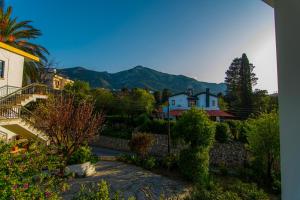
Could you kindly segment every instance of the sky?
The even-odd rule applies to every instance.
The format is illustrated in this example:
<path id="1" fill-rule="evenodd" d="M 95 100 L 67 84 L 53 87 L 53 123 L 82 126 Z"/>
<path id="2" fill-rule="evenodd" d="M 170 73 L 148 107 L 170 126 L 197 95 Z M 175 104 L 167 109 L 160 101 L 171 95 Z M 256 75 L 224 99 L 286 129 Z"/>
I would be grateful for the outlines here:
<path id="1" fill-rule="evenodd" d="M 233 59 L 246 53 L 250 61 L 255 67 L 255 72 L 259 79 L 256 88 L 265 89 L 272 93 L 277 91 L 277 75 L 274 16 L 273 9 L 260 0 L 87 0 L 83 1 L 75 0 L 6 0 L 6 6 L 11 5 L 14 10 L 14 16 L 18 16 L 18 20 L 32 20 L 34 26 L 41 30 L 43 35 L 34 42 L 41 44 L 51 52 L 50 58 L 55 60 L 59 67 L 71 67 L 80 66 L 99 71 L 117 72 L 140 65 L 171 74 L 182 74 L 202 81 L 219 83 L 224 81 L 225 73 Z"/>

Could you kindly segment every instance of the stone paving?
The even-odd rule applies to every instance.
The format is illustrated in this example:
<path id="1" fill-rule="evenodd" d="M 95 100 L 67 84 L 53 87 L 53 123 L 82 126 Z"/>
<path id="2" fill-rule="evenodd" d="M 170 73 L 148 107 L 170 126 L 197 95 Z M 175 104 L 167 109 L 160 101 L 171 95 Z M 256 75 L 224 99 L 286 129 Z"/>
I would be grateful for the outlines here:
<path id="1" fill-rule="evenodd" d="M 86 185 L 96 183 L 103 179 L 107 181 L 110 185 L 112 191 L 122 191 L 126 199 L 130 196 L 134 196 L 138 200 L 153 200 L 160 199 L 160 196 L 164 196 L 164 199 L 175 199 L 177 200 L 182 199 L 188 194 L 190 190 L 190 186 L 186 183 L 181 181 L 175 180 L 170 179 L 135 166 L 115 161 L 101 161 L 96 164 L 96 173 L 92 176 L 84 178 L 78 178 L 74 179 L 69 182 L 71 187 L 67 193 L 63 194 L 63 198 L 67 200 L 72 198 L 77 191 L 78 193 L 81 183 Z"/>

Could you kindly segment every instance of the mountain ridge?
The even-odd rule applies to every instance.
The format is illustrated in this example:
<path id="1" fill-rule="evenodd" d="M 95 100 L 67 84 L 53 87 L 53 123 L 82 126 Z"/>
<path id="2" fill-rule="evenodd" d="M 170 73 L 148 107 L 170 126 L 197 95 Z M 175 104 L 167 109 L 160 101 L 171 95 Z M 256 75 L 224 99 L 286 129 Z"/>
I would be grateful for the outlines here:
<path id="1" fill-rule="evenodd" d="M 91 86 L 93 88 L 101 87 L 111 89 L 120 89 L 125 87 L 130 88 L 147 88 L 154 91 L 160 91 L 166 88 L 170 90 L 173 93 L 181 92 L 186 91 L 187 88 L 193 88 L 196 92 L 200 92 L 205 91 L 206 88 L 210 88 L 211 92 L 216 94 L 221 93 L 226 94 L 226 83 L 212 83 L 199 81 L 190 77 L 182 75 L 175 75 L 158 71 L 147 67 L 141 66 L 136 66 L 127 70 L 119 71 L 121 72 L 110 73 L 106 71 L 99 71 L 87 69 L 81 66 L 76 67 L 58 69 L 58 73 L 62 74 L 68 77 L 73 80 L 80 80 L 88 82 Z"/>

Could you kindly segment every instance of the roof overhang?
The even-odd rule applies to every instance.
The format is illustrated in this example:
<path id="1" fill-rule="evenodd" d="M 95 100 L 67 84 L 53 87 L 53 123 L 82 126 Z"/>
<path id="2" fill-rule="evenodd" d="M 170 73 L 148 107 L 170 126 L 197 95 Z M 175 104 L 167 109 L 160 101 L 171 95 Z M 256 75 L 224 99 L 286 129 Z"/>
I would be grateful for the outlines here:
<path id="1" fill-rule="evenodd" d="M 24 58 L 34 61 L 38 62 L 40 61 L 39 57 L 33 55 L 24 51 L 9 45 L 2 42 L 0 42 L 0 48 L 1 48 L 14 53 L 24 57 Z"/>
<path id="2" fill-rule="evenodd" d="M 270 6 L 274 8 L 274 0 L 262 0 Z"/>

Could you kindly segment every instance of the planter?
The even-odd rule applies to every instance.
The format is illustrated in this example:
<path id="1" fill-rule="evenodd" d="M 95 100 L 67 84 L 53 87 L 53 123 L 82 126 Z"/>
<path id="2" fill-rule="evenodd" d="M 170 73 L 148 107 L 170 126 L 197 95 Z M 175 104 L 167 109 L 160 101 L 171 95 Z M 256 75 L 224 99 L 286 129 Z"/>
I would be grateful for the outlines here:
<path id="1" fill-rule="evenodd" d="M 66 167 L 65 172 L 67 174 L 73 173 L 78 177 L 82 177 L 89 176 L 93 175 L 96 171 L 95 170 L 95 166 L 89 162 L 85 162 L 87 163 L 80 164 L 70 165 Z"/>

